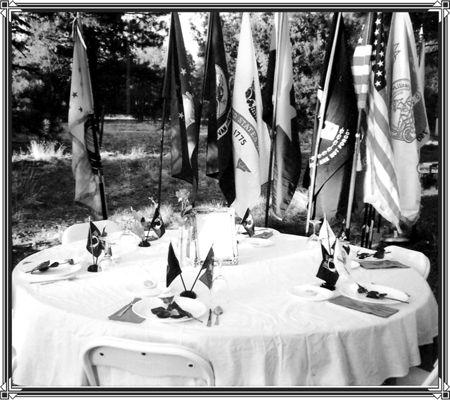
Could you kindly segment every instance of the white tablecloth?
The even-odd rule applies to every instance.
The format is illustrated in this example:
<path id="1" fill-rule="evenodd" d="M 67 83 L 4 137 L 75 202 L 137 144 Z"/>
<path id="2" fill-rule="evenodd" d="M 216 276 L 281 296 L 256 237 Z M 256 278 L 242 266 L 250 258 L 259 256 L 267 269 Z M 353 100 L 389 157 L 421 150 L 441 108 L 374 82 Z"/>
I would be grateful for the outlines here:
<path id="1" fill-rule="evenodd" d="M 401 311 L 386 319 L 345 308 L 326 302 L 307 302 L 289 293 L 289 289 L 298 284 L 314 282 L 321 256 L 318 244 L 299 236 L 279 234 L 271 237 L 272 247 L 252 247 L 246 239 L 239 244 L 239 265 L 221 267 L 224 279 L 219 279 L 212 295 L 202 283 L 197 283 L 195 290 L 206 306 L 220 304 L 224 310 L 219 327 L 208 327 L 195 321 L 168 325 L 163 322 L 145 321 L 140 324 L 108 320 L 108 316 L 137 296 L 145 279 L 150 279 L 164 286 L 168 245 L 171 238 L 175 240 L 176 234 L 170 231 L 150 248 L 139 248 L 133 240 L 113 246 L 117 265 L 101 273 L 82 272 L 77 279 L 45 285 L 29 284 L 21 270 L 38 261 L 73 257 L 82 261 L 84 269 L 90 264 L 84 241 L 66 247 L 58 246 L 35 254 L 22 261 L 13 271 L 13 345 L 17 352 L 17 366 L 12 381 L 20 385 L 43 386 L 78 386 L 85 383 L 80 360 L 80 349 L 91 339 L 102 335 L 149 341 L 174 343 L 190 347 L 212 362 L 218 386 L 293 386 L 380 385 L 386 378 L 405 375 L 410 367 L 420 364 L 419 345 L 431 343 L 438 332 L 438 314 L 436 301 L 426 281 L 414 269 L 364 270 L 360 267 L 351 271 L 357 280 L 387 285 L 403 290 L 411 295 L 410 304 L 394 304 Z M 130 386 L 125 374 L 116 374 L 114 384 Z M 188 287 L 197 270 L 187 268 L 183 274 Z M 181 283 L 178 277 L 173 284 L 176 290 L 181 291 Z"/>

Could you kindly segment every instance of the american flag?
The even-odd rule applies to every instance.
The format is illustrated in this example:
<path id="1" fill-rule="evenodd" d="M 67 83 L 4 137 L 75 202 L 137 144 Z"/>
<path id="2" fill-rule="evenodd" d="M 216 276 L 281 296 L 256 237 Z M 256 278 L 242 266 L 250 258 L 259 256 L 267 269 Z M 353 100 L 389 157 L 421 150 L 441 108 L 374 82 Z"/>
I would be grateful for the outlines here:
<path id="1" fill-rule="evenodd" d="M 366 146 L 367 164 L 364 186 L 364 202 L 372 204 L 377 211 L 387 220 L 393 224 L 399 229 L 400 205 L 397 180 L 394 163 L 394 158 L 390 136 L 389 119 L 387 104 L 386 74 L 385 65 L 385 41 L 383 23 L 383 14 L 378 12 L 374 22 L 373 61 L 370 79 L 368 106 Z"/>
<path id="2" fill-rule="evenodd" d="M 358 109 L 365 109 L 367 101 L 369 87 L 370 65 L 372 46 L 364 41 L 362 34 L 358 39 L 358 43 L 355 48 L 353 57 L 352 70 L 354 81 L 355 92 L 357 96 L 357 103 Z M 363 31 L 367 27 L 363 25 Z"/>

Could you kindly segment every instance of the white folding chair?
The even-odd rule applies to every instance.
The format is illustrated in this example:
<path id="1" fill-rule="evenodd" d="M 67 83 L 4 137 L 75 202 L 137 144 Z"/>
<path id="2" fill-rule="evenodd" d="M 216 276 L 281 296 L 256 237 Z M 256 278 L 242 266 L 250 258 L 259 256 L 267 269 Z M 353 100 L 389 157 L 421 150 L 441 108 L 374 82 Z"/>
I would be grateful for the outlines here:
<path id="1" fill-rule="evenodd" d="M 395 260 L 415 269 L 417 271 L 426 279 L 427 279 L 430 269 L 430 262 L 429 258 L 422 253 L 417 251 L 408 249 L 398 246 L 393 245 L 385 247 L 385 258 L 388 259 Z M 351 253 L 352 257 L 356 257 L 358 252 L 367 253 L 375 253 L 375 250 L 373 250 L 351 245 Z"/>
<path id="2" fill-rule="evenodd" d="M 67 228 L 63 233 L 61 240 L 62 244 L 64 245 L 87 238 L 88 233 L 89 229 L 89 222 L 83 223 L 75 224 Z M 99 229 L 101 232 L 105 227 L 108 234 L 115 232 L 122 231 L 118 224 L 113 221 L 109 220 L 101 220 L 99 221 L 93 221 L 94 223 Z"/>
<path id="3" fill-rule="evenodd" d="M 398 261 L 414 269 L 420 273 L 426 280 L 428 276 L 430 271 L 430 262 L 429 258 L 422 253 L 417 251 L 408 249 L 398 246 L 391 245 L 385 248 L 386 254 L 386 258 Z"/>
<path id="4" fill-rule="evenodd" d="M 430 372 L 426 371 L 419 367 L 411 367 L 407 376 L 399 378 L 396 378 L 396 385 L 401 386 L 438 386 L 438 363 L 436 360 L 433 370 Z"/>
<path id="5" fill-rule="evenodd" d="M 83 366 L 89 385 L 94 386 L 102 386 L 102 378 L 98 367 L 110 367 L 149 378 L 191 378 L 203 381 L 205 386 L 214 386 L 215 382 L 214 372 L 211 363 L 195 352 L 185 347 L 171 344 L 155 343 L 108 337 L 101 337 L 89 343 L 82 352 L 82 358 Z M 155 386 L 154 379 L 149 386 Z"/>

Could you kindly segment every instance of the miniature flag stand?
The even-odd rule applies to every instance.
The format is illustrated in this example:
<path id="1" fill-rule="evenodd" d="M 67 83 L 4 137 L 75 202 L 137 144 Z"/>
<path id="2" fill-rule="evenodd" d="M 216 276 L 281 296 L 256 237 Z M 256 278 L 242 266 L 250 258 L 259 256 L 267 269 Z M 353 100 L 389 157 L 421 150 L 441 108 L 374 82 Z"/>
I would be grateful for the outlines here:
<path id="1" fill-rule="evenodd" d="M 243 218 L 241 223 L 245 230 L 249 236 L 249 237 L 253 237 L 253 236 L 255 232 L 255 224 L 252 216 L 250 212 L 250 209 L 247 209 L 245 214 Z"/>
<path id="2" fill-rule="evenodd" d="M 100 272 L 101 270 L 97 263 L 98 259 L 102 252 L 105 248 L 105 243 L 103 239 L 107 234 L 104 227 L 102 234 L 96 225 L 89 219 L 89 229 L 86 247 L 87 250 L 92 254 L 93 262 L 87 269 L 88 272 Z M 111 257 L 111 250 L 109 246 L 107 255 Z"/>
<path id="3" fill-rule="evenodd" d="M 139 247 L 151 247 L 150 241 L 156 240 L 160 238 L 164 235 L 165 231 L 165 226 L 162 217 L 160 213 L 160 208 L 159 203 L 156 208 L 151 222 L 147 221 L 144 216 L 140 220 L 141 225 L 144 230 L 145 234 L 140 243 L 139 242 Z M 156 237 L 150 235 L 152 231 L 156 234 Z"/>
<path id="4" fill-rule="evenodd" d="M 179 262 L 176 256 L 171 242 L 169 248 L 168 257 L 168 261 L 166 279 L 166 287 L 168 287 L 179 274 L 184 288 L 184 291 L 180 293 L 180 296 L 194 299 L 197 298 L 197 294 L 193 290 L 196 283 L 199 278 L 200 277 L 200 281 L 204 283 L 211 291 L 213 279 L 213 274 L 214 252 L 212 246 L 210 249 L 194 281 L 190 290 L 187 290 L 185 283 L 182 276 L 182 273 Z M 203 270 L 204 272 L 201 277 L 200 276 Z"/>
<path id="5" fill-rule="evenodd" d="M 336 269 L 334 263 L 333 259 L 336 241 L 336 237 L 333 232 L 325 216 L 319 234 L 319 240 L 321 245 L 322 253 L 322 260 L 320 265 L 316 276 L 325 282 L 320 286 L 330 290 L 335 290 L 335 285 L 339 277 L 339 274 Z"/>

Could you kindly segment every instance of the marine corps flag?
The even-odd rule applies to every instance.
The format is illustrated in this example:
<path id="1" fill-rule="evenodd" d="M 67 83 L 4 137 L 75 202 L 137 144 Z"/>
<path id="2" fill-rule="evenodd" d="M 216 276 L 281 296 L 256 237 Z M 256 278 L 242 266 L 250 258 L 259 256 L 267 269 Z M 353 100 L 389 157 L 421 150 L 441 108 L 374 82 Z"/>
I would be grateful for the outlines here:
<path id="1" fill-rule="evenodd" d="M 270 149 L 270 140 L 267 128 L 262 118 L 262 101 L 250 22 L 249 13 L 243 13 L 235 75 L 232 104 L 232 124 L 236 198 L 232 205 L 236 211 L 237 216 L 242 217 L 248 208 L 253 208 L 259 201 L 261 193 L 261 186 L 268 181 Z"/>
<path id="2" fill-rule="evenodd" d="M 206 62 L 203 92 L 203 98 L 208 100 L 208 130 L 207 161 L 206 172 L 207 176 L 218 179 L 220 187 L 229 205 L 235 200 L 234 174 L 232 149 L 231 112 L 231 101 L 229 85 L 229 76 L 226 61 L 224 45 L 220 17 L 218 12 L 211 12 L 209 19 L 208 37 L 206 51 Z"/>
<path id="3" fill-rule="evenodd" d="M 338 214 L 345 215 L 349 191 L 348 190 L 350 178 L 358 111 L 354 88 L 350 61 L 351 57 L 347 51 L 344 26 L 342 19 L 335 13 L 324 65 L 320 86 L 323 91 L 319 91 L 318 96 L 321 103 L 321 107 L 325 107 L 322 130 L 318 129 L 320 137 L 314 137 L 314 142 L 320 139 L 317 157 L 317 165 L 316 176 L 313 195 L 313 217 L 318 220 L 325 213 L 330 216 Z M 324 88 L 326 72 L 329 67 L 331 71 L 328 88 Z M 334 39 L 336 44 L 334 55 L 331 60 L 331 49 Z M 311 163 L 315 162 L 312 157 Z"/>
<path id="4" fill-rule="evenodd" d="M 190 76 L 185 48 L 178 13 L 172 11 L 167 62 L 163 91 L 163 98 L 170 101 L 171 156 L 171 176 L 184 180 L 197 186 L 198 170 L 197 158 L 198 148 L 198 137 L 199 133 L 196 110 L 196 101 L 190 83 Z"/>
<path id="5" fill-rule="evenodd" d="M 292 48 L 289 34 L 288 13 L 275 13 L 275 25 L 272 33 L 271 50 L 275 52 L 275 69 L 269 69 L 268 78 L 269 85 L 274 89 L 270 100 L 272 104 L 272 118 L 271 125 L 276 129 L 274 140 L 274 159 L 272 191 L 272 210 L 275 216 L 282 219 L 296 190 L 301 170 L 301 158 L 298 126 L 296 120 L 297 116 L 293 83 Z"/>
<path id="6" fill-rule="evenodd" d="M 423 95 L 422 79 L 419 75 L 419 69 L 416 45 L 410 18 L 408 13 L 393 13 L 386 53 L 386 78 L 390 104 L 390 128 L 400 200 L 400 220 L 410 225 L 414 223 L 419 216 L 421 195 L 421 186 L 418 173 L 419 151 L 421 145 L 429 139 L 429 130 Z"/>
<path id="7" fill-rule="evenodd" d="M 87 49 L 82 34 L 81 26 L 78 19 L 75 19 L 73 26 L 74 51 L 73 56 L 68 122 L 69 131 L 72 137 L 72 169 L 75 179 L 75 201 L 87 205 L 100 215 L 106 215 L 106 208 L 102 201 L 99 173 L 102 167 L 97 141 L 96 126 L 94 119 L 94 104 L 87 55 Z"/>

